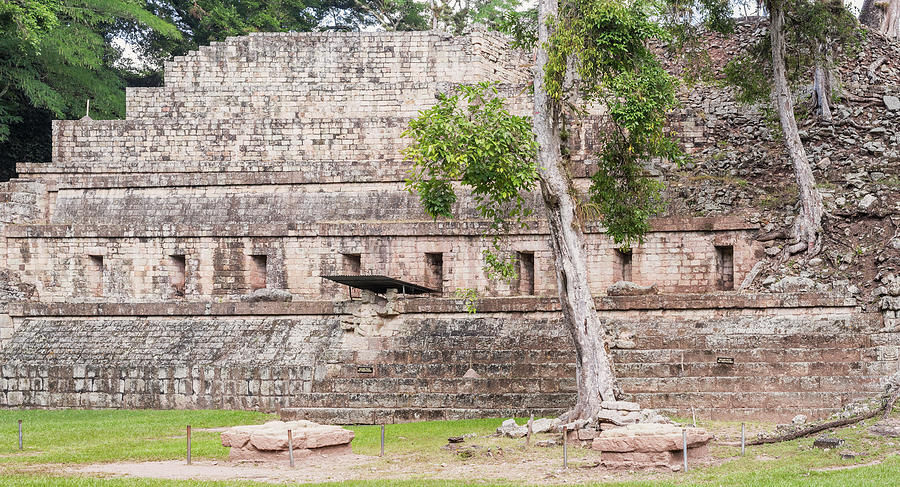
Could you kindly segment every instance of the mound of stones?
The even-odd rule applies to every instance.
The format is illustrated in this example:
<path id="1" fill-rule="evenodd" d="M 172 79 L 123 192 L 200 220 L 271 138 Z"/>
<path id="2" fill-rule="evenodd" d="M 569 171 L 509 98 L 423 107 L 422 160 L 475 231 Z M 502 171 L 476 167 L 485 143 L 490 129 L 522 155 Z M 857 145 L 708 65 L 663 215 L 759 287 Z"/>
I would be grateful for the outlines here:
<path id="1" fill-rule="evenodd" d="M 699 428 L 684 428 L 670 424 L 639 423 L 603 430 L 593 441 L 590 448 L 601 452 L 601 464 L 607 468 L 628 469 L 669 469 L 675 471 L 681 469 L 684 459 L 683 452 L 684 440 L 683 431 L 687 431 L 687 452 L 689 462 L 705 458 L 708 454 L 708 443 L 712 437 L 704 430 Z"/>
<path id="2" fill-rule="evenodd" d="M 323 425 L 303 420 L 285 422 L 281 421 L 273 421 L 260 425 L 238 426 L 229 429 L 221 434 L 222 445 L 230 448 L 229 461 L 280 462 L 289 462 L 288 429 L 292 432 L 293 453 L 296 462 L 311 458 L 317 454 L 352 454 L 350 443 L 354 437 L 353 432 L 338 426 Z"/>
<path id="3" fill-rule="evenodd" d="M 712 436 L 700 428 L 683 428 L 670 422 L 667 418 L 650 409 L 642 409 L 638 403 L 623 401 L 604 401 L 598 414 L 592 421 L 580 420 L 565 424 L 558 419 L 539 419 L 532 422 L 532 433 L 554 432 L 559 433 L 566 430 L 568 442 L 577 442 L 601 452 L 601 462 L 606 468 L 637 470 L 646 469 L 663 469 L 680 470 L 684 462 L 685 431 L 689 463 L 705 458 L 708 454 L 708 443 Z M 514 419 L 507 419 L 497 430 L 498 435 L 516 438 L 524 437 L 528 431 L 527 425 L 518 425 Z"/>

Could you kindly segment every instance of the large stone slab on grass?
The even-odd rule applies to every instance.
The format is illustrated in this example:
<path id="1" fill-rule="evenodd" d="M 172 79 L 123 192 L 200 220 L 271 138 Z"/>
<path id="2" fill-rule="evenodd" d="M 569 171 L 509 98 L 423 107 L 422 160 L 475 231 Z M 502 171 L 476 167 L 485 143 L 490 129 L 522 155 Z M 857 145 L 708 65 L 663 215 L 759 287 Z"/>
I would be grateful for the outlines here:
<path id="1" fill-rule="evenodd" d="M 592 449 L 602 452 L 601 461 L 609 467 L 634 469 L 663 467 L 675 469 L 683 462 L 683 428 L 669 424 L 647 424 L 641 423 L 602 431 L 592 442 Z M 689 459 L 706 457 L 707 445 L 711 438 L 708 432 L 699 428 L 686 428 Z"/>
<path id="2" fill-rule="evenodd" d="M 221 434 L 222 445 L 231 448 L 230 460 L 277 461 L 289 460 L 287 431 L 291 429 L 295 459 L 307 457 L 316 452 L 341 453 L 351 453 L 350 444 L 354 436 L 353 432 L 338 426 L 325 425 L 303 420 L 296 421 L 274 421 L 260 425 L 237 426 L 229 429 Z"/>

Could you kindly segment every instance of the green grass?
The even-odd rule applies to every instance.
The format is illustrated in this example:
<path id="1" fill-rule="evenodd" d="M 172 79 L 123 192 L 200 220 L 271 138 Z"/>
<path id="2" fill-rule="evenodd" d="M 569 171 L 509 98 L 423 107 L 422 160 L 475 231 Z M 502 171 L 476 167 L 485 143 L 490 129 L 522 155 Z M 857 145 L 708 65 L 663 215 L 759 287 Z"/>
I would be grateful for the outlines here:
<path id="1" fill-rule="evenodd" d="M 132 460 L 171 460 L 185 457 L 185 428 L 189 423 L 195 431 L 192 434 L 192 454 L 198 458 L 226 458 L 228 450 L 220 445 L 219 433 L 196 431 L 196 429 L 259 423 L 274 417 L 256 412 L 202 410 L 190 411 L 118 410 L 0 410 L 0 464 L 91 463 Z M 23 419 L 24 452 L 19 452 L 17 442 L 17 422 Z"/>
<path id="2" fill-rule="evenodd" d="M 125 487 L 254 487 L 270 485 L 246 481 L 219 482 L 73 477 L 58 477 L 58 465 L 123 461 L 175 460 L 185 458 L 184 425 L 190 424 L 196 429 L 265 422 L 274 416 L 254 412 L 232 411 L 138 411 L 106 410 L 8 411 L 0 411 L 0 486 Z M 710 450 L 718 465 L 699 466 L 686 473 L 623 474 L 623 482 L 581 484 L 611 487 L 667 487 L 671 486 L 772 487 L 816 486 L 835 487 L 900 486 L 900 440 L 871 437 L 865 428 L 876 420 L 870 420 L 858 427 L 839 430 L 830 434 L 846 441 L 839 449 L 824 451 L 812 447 L 813 438 L 748 448 L 747 456 L 740 457 L 738 447 L 715 445 Z M 490 437 L 500 419 L 473 420 L 399 424 L 386 426 L 386 457 L 370 465 L 391 476 L 392 467 L 405 466 L 423 476 L 439 477 L 441 470 L 434 465 L 469 466 L 474 475 L 462 480 L 379 480 L 313 484 L 318 486 L 377 487 L 521 486 L 526 484 L 499 482 L 478 482 L 478 465 L 508 465 L 510 469 L 532 468 L 522 462 L 537 459 L 547 460 L 543 469 L 535 469 L 534 480 L 543 479 L 548 465 L 562 464 L 562 448 L 524 448 L 524 440 Z M 465 443 L 504 449 L 502 458 L 480 455 L 464 458 L 442 448 L 449 436 L 477 434 Z M 222 459 L 228 452 L 220 445 L 218 433 L 194 431 L 193 454 L 196 459 Z M 357 435 L 353 442 L 354 452 L 365 455 L 377 455 L 379 451 L 380 426 L 352 426 Z M 740 423 L 701 422 L 700 426 L 713 430 L 720 438 L 733 439 L 740 428 Z M 569 448 L 570 466 L 597 459 L 595 451 Z M 18 452 L 16 444 L 16 419 L 24 419 L 26 451 Z M 882 463 L 844 470 L 818 471 L 822 469 L 863 464 L 874 461 Z M 861 455 L 851 460 L 840 459 L 840 451 L 851 450 Z M 573 483 L 563 472 L 555 481 Z M 748 423 L 751 431 L 762 426 Z M 573 468 L 582 478 L 586 471 Z M 363 478 L 368 473 L 361 468 L 358 472 Z M 600 469 L 596 476 L 608 474 Z"/>
<path id="3" fill-rule="evenodd" d="M 493 434 L 502 420 L 494 419 L 475 419 L 473 420 L 445 421 L 431 421 L 412 423 L 390 424 L 385 426 L 385 448 L 386 454 L 412 454 L 426 452 L 439 451 L 440 447 L 447 444 L 447 438 L 473 433 L 482 436 Z M 352 443 L 354 452 L 365 455 L 376 455 L 380 453 L 380 426 L 350 426 L 356 435 Z M 517 445 L 521 442 L 511 440 L 507 442 L 500 440 L 504 443 Z M 519 419 L 519 424 L 524 423 L 524 419 Z"/>

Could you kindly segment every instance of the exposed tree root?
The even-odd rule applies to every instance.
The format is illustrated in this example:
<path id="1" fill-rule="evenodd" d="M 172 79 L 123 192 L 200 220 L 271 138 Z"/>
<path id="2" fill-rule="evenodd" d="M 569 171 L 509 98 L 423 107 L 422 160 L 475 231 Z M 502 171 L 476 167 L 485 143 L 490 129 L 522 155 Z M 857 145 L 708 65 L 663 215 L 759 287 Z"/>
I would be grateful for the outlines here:
<path id="1" fill-rule="evenodd" d="M 882 406 L 879 408 L 859 416 L 832 421 L 808 427 L 797 431 L 774 437 L 764 438 L 760 438 L 746 442 L 748 446 L 768 444 L 783 442 L 805 437 L 830 429 L 842 427 L 858 423 L 876 416 L 883 412 L 882 418 L 887 418 L 891 411 L 900 394 L 900 389 L 897 389 L 889 398 L 885 398 Z"/>
<path id="2" fill-rule="evenodd" d="M 808 427 L 798 431 L 774 437 L 756 439 L 746 442 L 747 446 L 777 443 L 805 437 L 826 430 L 846 426 L 874 417 L 884 410 L 880 408 L 859 416 L 832 421 Z"/>

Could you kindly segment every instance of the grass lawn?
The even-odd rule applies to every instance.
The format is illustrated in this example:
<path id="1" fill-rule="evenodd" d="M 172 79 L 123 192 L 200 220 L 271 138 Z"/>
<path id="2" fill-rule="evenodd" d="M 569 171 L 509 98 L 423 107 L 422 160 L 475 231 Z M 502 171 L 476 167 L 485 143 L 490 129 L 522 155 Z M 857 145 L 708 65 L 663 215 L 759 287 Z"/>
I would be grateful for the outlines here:
<path id="1" fill-rule="evenodd" d="M 510 483 L 477 476 L 480 468 L 517 470 L 534 469 L 534 481 L 625 487 L 706 486 L 821 486 L 825 487 L 900 486 L 900 440 L 868 436 L 865 425 L 833 432 L 846 443 L 836 450 L 825 451 L 811 447 L 813 438 L 750 448 L 743 458 L 737 447 L 715 446 L 711 449 L 716 465 L 699 466 L 686 473 L 623 474 L 604 483 L 589 482 L 607 474 L 603 471 L 579 469 L 579 465 L 591 465 L 597 458 L 596 452 L 569 447 L 570 471 L 553 468 L 556 476 L 547 481 L 548 466 L 561 465 L 562 448 L 525 448 L 523 440 L 487 437 L 499 423 L 498 419 L 392 424 L 386 427 L 386 456 L 359 470 L 357 477 L 370 480 L 315 484 L 367 487 L 523 486 L 528 483 Z M 4 410 L 0 411 L 0 486 L 140 487 L 206 486 L 225 487 L 272 485 L 245 481 L 213 482 L 190 480 L 183 481 L 121 478 L 63 477 L 59 471 L 62 466 L 126 461 L 179 460 L 185 457 L 185 425 L 192 424 L 194 459 L 221 460 L 228 454 L 219 442 L 219 433 L 196 431 L 200 429 L 265 422 L 274 416 L 254 412 L 236 411 Z M 466 442 L 503 453 L 491 456 L 482 453 L 466 459 L 441 448 L 449 435 L 477 434 Z M 355 426 L 354 452 L 364 455 L 378 455 L 380 427 Z M 700 424 L 722 437 L 735 435 L 740 423 L 709 422 Z M 25 451 L 17 451 L 16 419 L 24 419 Z M 448 472 L 475 472 L 455 480 L 440 480 L 444 466 Z M 388 476 L 413 478 L 409 480 L 378 480 L 379 472 L 387 472 Z M 842 459 L 840 452 L 848 450 L 861 454 L 853 459 Z M 871 463 L 857 468 L 819 471 Z"/>
<path id="2" fill-rule="evenodd" d="M 203 410 L 197 411 L 113 410 L 0 410 L 0 466 L 8 464 L 69 464 L 106 462 L 132 460 L 171 460 L 185 457 L 185 426 L 190 424 L 194 430 L 192 434 L 192 454 L 198 458 L 227 458 L 228 450 L 221 446 L 218 433 L 198 431 L 196 429 L 259 423 L 276 417 L 256 412 Z M 24 452 L 18 452 L 17 423 L 19 419 L 23 419 Z"/>

